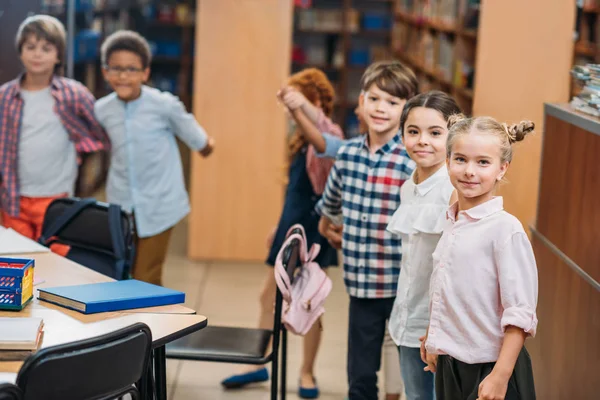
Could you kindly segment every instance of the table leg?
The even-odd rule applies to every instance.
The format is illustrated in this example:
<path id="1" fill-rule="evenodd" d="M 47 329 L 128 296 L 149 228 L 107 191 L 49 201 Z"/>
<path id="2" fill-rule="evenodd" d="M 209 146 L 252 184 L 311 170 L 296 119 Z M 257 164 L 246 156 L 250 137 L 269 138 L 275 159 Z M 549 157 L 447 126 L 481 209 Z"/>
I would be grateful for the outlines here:
<path id="1" fill-rule="evenodd" d="M 167 389 L 166 366 L 166 357 L 165 346 L 161 346 L 153 350 L 154 368 L 154 375 L 156 395 L 156 400 L 167 400 Z"/>

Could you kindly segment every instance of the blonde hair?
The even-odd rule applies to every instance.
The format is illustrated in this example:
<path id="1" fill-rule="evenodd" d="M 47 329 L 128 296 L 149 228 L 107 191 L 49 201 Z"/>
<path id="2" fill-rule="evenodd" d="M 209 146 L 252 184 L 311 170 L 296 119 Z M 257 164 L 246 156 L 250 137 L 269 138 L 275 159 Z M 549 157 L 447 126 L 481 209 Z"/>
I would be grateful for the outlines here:
<path id="1" fill-rule="evenodd" d="M 534 131 L 535 125 L 532 121 L 524 120 L 517 124 L 509 125 L 505 123 L 501 123 L 491 117 L 484 117 L 468 118 L 461 114 L 457 114 L 450 117 L 448 121 L 449 134 L 447 144 L 447 156 L 450 157 L 454 145 L 458 137 L 471 134 L 475 130 L 480 133 L 492 135 L 496 137 L 500 140 L 501 162 L 503 163 L 512 161 L 513 153 L 512 144 L 523 140 L 526 136 Z"/>
<path id="2" fill-rule="evenodd" d="M 55 66 L 55 73 L 61 73 L 63 64 L 64 64 L 66 55 L 66 33 L 64 25 L 57 18 L 47 15 L 34 15 L 25 19 L 21 24 L 18 29 L 15 41 L 17 51 L 21 54 L 23 46 L 28 39 L 32 35 L 37 39 L 43 39 L 55 46 L 57 50 L 59 63 Z"/>

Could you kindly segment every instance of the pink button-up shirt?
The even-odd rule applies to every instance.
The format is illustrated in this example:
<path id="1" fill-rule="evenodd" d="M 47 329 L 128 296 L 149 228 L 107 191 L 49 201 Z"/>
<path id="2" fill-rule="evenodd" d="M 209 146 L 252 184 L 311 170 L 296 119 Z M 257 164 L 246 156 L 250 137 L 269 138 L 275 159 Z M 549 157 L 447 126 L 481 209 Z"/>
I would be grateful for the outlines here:
<path id="1" fill-rule="evenodd" d="M 537 269 L 532 247 L 520 222 L 513 216 L 503 210 L 503 198 L 496 197 L 491 200 L 474 208 L 457 213 L 458 203 L 451 206 L 448 212 L 449 222 L 433 254 L 434 266 L 430 284 L 430 319 L 428 339 L 426 343 L 427 351 L 433 354 L 445 354 L 468 364 L 484 363 L 497 361 L 507 326 L 517 326 L 534 337 L 537 324 L 536 312 L 538 289 Z"/>

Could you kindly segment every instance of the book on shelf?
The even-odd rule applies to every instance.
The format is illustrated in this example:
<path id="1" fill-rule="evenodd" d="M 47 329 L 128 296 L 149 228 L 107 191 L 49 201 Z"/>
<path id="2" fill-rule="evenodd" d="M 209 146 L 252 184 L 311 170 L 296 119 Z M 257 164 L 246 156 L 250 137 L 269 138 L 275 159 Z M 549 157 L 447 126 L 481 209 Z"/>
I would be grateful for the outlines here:
<path id="1" fill-rule="evenodd" d="M 596 117 L 600 117 L 600 64 L 588 64 L 584 66 L 576 65 L 571 69 L 571 75 L 576 83 L 581 89 L 578 94 L 573 97 L 570 103 L 572 107 L 576 110 Z"/>

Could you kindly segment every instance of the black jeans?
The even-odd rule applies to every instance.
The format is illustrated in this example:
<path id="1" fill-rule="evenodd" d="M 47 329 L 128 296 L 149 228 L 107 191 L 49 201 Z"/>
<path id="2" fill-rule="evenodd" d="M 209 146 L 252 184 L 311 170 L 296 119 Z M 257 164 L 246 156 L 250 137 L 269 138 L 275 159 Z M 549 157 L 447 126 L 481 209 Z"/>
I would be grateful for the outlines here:
<path id="1" fill-rule="evenodd" d="M 376 299 L 366 299 L 356 298 L 351 296 L 349 310 L 348 359 L 347 358 L 348 368 L 349 400 L 378 400 L 377 376 L 381 363 L 381 354 L 386 326 L 386 322 L 390 316 L 394 302 L 394 298 Z"/>
<path id="2" fill-rule="evenodd" d="M 479 385 L 493 370 L 495 363 L 469 364 L 459 361 L 449 356 L 442 355 L 438 357 L 437 370 L 435 377 L 436 400 L 477 400 Z M 513 373 L 509 381 L 505 400 L 535 400 L 536 398 L 531 361 L 527 349 L 523 348 L 518 356 Z"/>

